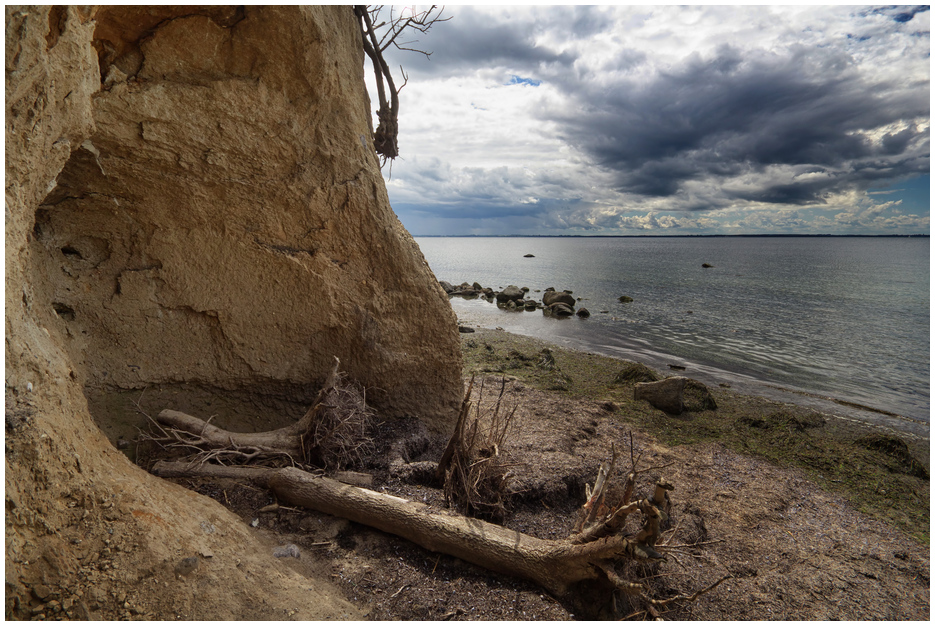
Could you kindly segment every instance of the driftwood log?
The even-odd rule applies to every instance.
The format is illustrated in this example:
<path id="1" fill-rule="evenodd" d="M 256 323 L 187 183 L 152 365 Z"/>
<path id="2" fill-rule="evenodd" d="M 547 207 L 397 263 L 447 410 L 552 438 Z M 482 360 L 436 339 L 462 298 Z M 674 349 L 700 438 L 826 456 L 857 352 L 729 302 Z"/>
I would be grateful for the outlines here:
<path id="1" fill-rule="evenodd" d="M 429 550 L 454 556 L 489 570 L 534 581 L 556 597 L 563 597 L 578 582 L 603 579 L 624 593 L 638 595 L 651 605 L 661 606 L 677 600 L 691 600 L 719 584 L 723 579 L 691 596 L 682 596 L 661 600 L 647 597 L 642 584 L 624 579 L 615 569 L 627 560 L 650 561 L 663 559 L 664 546 L 656 546 L 664 514 L 654 502 L 668 501 L 665 491 L 671 488 L 664 480 L 657 481 L 653 498 L 630 502 L 598 516 L 598 521 L 587 524 L 597 510 L 605 510 L 603 483 L 597 482 L 582 512 L 582 530 L 563 540 L 542 540 L 498 525 L 459 515 L 434 512 L 425 504 L 358 487 L 292 467 L 282 469 L 201 465 L 182 462 L 158 462 L 153 469 L 154 474 L 166 477 L 193 476 L 250 480 L 273 489 L 280 501 L 312 509 L 360 523 L 404 538 Z M 630 536 L 620 534 L 628 514 L 641 512 L 644 520 L 642 530 Z M 610 474 L 606 463 L 601 474 Z M 628 484 L 637 473 L 630 472 Z"/>
<path id="2" fill-rule="evenodd" d="M 562 541 L 543 540 L 487 522 L 458 515 L 446 515 L 432 512 L 426 505 L 386 494 L 351 486 L 323 477 L 315 476 L 294 468 L 271 471 L 267 483 L 281 500 L 358 522 L 407 539 L 429 550 L 454 556 L 493 571 L 534 581 L 556 596 L 563 596 L 576 583 L 606 576 L 614 585 L 628 593 L 641 593 L 643 586 L 622 579 L 613 569 L 617 562 L 632 558 L 648 559 L 647 546 L 636 539 L 616 535 L 602 536 L 600 529 L 593 529 L 586 535 L 580 533 Z M 619 510 L 607 522 L 617 522 L 628 514 L 640 510 L 651 517 L 658 517 L 658 509 L 643 499 Z"/>

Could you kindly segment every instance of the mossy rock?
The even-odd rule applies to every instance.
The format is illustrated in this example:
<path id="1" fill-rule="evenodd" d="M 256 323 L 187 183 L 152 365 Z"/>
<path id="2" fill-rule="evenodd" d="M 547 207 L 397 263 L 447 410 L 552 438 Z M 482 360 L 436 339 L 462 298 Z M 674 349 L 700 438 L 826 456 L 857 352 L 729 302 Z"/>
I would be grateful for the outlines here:
<path id="1" fill-rule="evenodd" d="M 861 438 L 855 441 L 856 444 L 868 450 L 882 453 L 888 457 L 890 462 L 886 464 L 887 468 L 892 471 L 924 479 L 929 479 L 929 473 L 923 465 L 910 454 L 907 444 L 900 438 L 893 436 L 881 434 L 873 434 Z"/>
<path id="2" fill-rule="evenodd" d="M 716 410 L 717 406 L 716 401 L 706 386 L 702 383 L 692 379 L 688 379 L 683 389 L 683 402 L 685 411 L 698 412 L 708 410 Z"/>
<path id="3" fill-rule="evenodd" d="M 640 363 L 632 362 L 624 362 L 624 366 L 616 375 L 614 379 L 615 383 L 620 384 L 644 382 L 654 382 L 661 379 L 658 373 L 652 369 Z"/>

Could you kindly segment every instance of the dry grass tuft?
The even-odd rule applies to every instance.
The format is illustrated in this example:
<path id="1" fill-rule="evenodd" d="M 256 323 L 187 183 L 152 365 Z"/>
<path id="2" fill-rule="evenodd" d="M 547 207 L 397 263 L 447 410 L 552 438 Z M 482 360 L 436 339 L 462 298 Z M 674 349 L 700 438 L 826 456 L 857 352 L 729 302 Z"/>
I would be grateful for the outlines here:
<path id="1" fill-rule="evenodd" d="M 467 399 L 453 437 L 453 453 L 445 474 L 444 484 L 446 501 L 449 505 L 454 504 L 463 514 L 501 522 L 510 512 L 510 486 L 513 476 L 512 467 L 516 465 L 503 452 L 503 448 L 514 426 L 514 419 L 517 407 L 505 408 L 503 402 L 507 387 L 505 378 L 500 380 L 500 389 L 492 407 L 483 408 L 486 381 L 482 380 L 477 404 L 471 418 L 470 404 Z M 468 398 L 475 380 L 472 379 L 468 392 Z"/>

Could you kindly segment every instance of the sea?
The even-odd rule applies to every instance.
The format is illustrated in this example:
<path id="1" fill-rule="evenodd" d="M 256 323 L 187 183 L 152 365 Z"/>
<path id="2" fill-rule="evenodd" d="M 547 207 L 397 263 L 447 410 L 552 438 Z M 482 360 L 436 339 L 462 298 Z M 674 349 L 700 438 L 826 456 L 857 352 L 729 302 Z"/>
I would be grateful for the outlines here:
<path id="1" fill-rule="evenodd" d="M 557 319 L 538 311 L 507 311 L 482 299 L 450 298 L 460 323 L 541 338 L 566 347 L 642 362 L 666 373 L 685 375 L 710 384 L 728 385 L 737 391 L 813 407 L 824 412 L 928 438 L 930 406 L 930 258 L 929 237 L 801 237 L 794 236 L 646 237 L 419 237 L 415 238 L 437 279 L 455 284 L 476 282 L 499 290 L 509 285 L 529 288 L 529 296 L 539 301 L 546 287 L 571 291 L 591 316 Z"/>

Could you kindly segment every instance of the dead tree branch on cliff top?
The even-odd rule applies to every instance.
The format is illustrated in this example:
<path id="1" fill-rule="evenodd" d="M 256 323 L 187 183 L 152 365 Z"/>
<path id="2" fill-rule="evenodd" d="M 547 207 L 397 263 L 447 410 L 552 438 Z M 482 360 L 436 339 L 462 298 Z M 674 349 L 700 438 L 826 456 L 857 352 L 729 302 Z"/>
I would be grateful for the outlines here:
<path id="1" fill-rule="evenodd" d="M 493 407 L 485 411 L 481 410 L 485 381 L 481 381 L 479 397 L 472 422 L 467 422 L 472 406 L 470 399 L 475 380 L 472 376 L 465 395 L 454 432 L 436 469 L 436 480 L 444 484 L 446 504 L 455 504 L 463 513 L 473 517 L 481 517 L 494 521 L 500 521 L 508 514 L 509 502 L 509 487 L 513 476 L 512 467 L 517 464 L 510 462 L 503 453 L 504 443 L 511 430 L 517 408 L 515 404 L 510 408 L 503 406 L 507 380 L 501 379 L 499 392 Z"/>
<path id="2" fill-rule="evenodd" d="M 426 11 L 417 11 L 413 8 L 406 8 L 397 14 L 398 8 L 393 7 L 358 5 L 353 8 L 359 20 L 364 51 L 372 62 L 379 103 L 377 128 L 373 138 L 376 152 L 383 157 L 383 163 L 387 159 L 395 159 L 398 155 L 398 133 L 399 93 L 408 81 L 408 77 L 400 66 L 403 83 L 397 88 L 390 69 L 382 53 L 392 45 L 401 50 L 417 52 L 428 57 L 432 53 L 409 46 L 418 42 L 409 40 L 403 41 L 401 37 L 407 32 L 427 33 L 435 23 L 446 21 L 451 18 L 441 18 L 444 8 L 438 9 L 434 4 Z M 390 13 L 387 20 L 381 19 L 386 10 Z"/>

